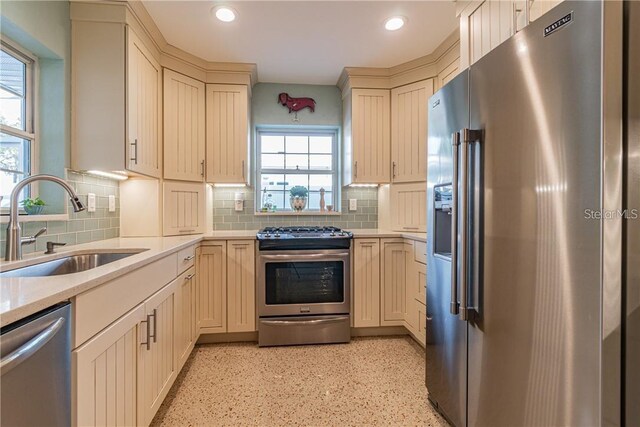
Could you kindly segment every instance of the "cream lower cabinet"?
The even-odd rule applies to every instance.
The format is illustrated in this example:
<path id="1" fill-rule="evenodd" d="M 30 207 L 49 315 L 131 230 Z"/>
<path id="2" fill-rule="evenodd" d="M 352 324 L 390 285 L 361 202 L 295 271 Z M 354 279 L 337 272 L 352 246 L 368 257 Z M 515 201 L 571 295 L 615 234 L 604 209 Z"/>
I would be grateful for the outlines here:
<path id="1" fill-rule="evenodd" d="M 353 284 L 353 327 L 376 327 L 380 326 L 380 239 L 354 239 Z"/>
<path id="2" fill-rule="evenodd" d="M 199 333 L 223 333 L 227 331 L 227 280 L 226 241 L 206 241 L 196 251 L 196 277 L 198 297 L 197 316 Z"/>
<path id="3" fill-rule="evenodd" d="M 229 240 L 227 243 L 227 332 L 251 332 L 256 330 L 255 291 L 255 240 Z"/>
<path id="4" fill-rule="evenodd" d="M 176 302 L 177 312 L 176 319 L 177 323 L 176 334 L 176 352 L 178 360 L 178 370 L 183 367 L 190 354 L 193 349 L 198 336 L 197 323 L 197 298 L 198 294 L 197 283 L 195 275 L 195 267 L 191 267 L 178 278 L 178 288 L 176 294 Z"/>
<path id="5" fill-rule="evenodd" d="M 72 352 L 73 371 L 76 372 L 72 422 L 73 426 L 95 426 L 99 425 L 122 426 L 129 426 L 138 424 L 137 386 L 138 356 L 141 334 L 146 333 L 144 304 L 141 304 L 84 344 Z"/>
<path id="6" fill-rule="evenodd" d="M 381 239 L 381 271 L 382 283 L 381 326 L 390 326 L 403 325 L 406 309 L 407 262 L 412 256 L 412 245 L 406 242 L 402 239 Z"/>
<path id="7" fill-rule="evenodd" d="M 146 319 L 143 326 L 147 328 L 138 349 L 138 425 L 149 425 L 162 402 L 166 396 L 178 372 L 177 359 L 175 351 L 176 321 L 176 294 L 178 287 L 178 278 L 148 299 L 144 304 Z"/>

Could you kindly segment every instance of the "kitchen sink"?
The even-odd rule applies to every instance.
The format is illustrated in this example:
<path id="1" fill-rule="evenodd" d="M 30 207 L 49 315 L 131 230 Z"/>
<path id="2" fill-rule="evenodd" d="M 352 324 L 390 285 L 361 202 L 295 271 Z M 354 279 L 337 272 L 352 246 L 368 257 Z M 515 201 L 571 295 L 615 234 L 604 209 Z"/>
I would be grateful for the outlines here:
<path id="1" fill-rule="evenodd" d="M 0 273 L 0 278 L 23 277 L 43 277 L 63 275 L 81 272 L 114 262 L 142 252 L 148 249 L 142 249 L 128 252 L 110 252 L 90 253 L 67 256 L 57 259 L 7 271 Z"/>

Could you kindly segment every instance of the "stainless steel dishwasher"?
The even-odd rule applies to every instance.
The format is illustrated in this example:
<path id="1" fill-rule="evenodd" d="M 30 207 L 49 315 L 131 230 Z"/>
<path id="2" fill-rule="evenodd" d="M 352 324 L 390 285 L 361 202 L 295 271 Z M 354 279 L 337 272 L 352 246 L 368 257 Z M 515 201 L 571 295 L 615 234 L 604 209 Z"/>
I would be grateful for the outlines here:
<path id="1" fill-rule="evenodd" d="M 71 353 L 70 303 L 61 303 L 0 329 L 0 372 L 1 376 L 0 403 L 0 424 L 4 426 L 69 426 L 71 422 Z"/>

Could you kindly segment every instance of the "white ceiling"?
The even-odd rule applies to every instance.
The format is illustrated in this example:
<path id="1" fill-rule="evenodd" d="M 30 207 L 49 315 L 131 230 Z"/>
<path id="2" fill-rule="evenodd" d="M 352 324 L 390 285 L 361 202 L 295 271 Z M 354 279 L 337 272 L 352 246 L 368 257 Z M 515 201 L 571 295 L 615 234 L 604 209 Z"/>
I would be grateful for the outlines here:
<path id="1" fill-rule="evenodd" d="M 244 62 L 257 64 L 259 81 L 264 82 L 322 84 L 335 84 L 344 66 L 371 67 L 390 67 L 430 53 L 456 28 L 455 5 L 452 1 L 228 1 L 176 1 L 144 0 L 144 5 L 169 43 L 206 60 L 216 62 Z M 213 7 L 221 4 L 232 6 L 238 13 L 236 21 L 229 23 L 219 22 L 210 12 Z M 407 24 L 400 30 L 393 32 L 384 30 L 384 20 L 395 15 L 407 16 Z"/>

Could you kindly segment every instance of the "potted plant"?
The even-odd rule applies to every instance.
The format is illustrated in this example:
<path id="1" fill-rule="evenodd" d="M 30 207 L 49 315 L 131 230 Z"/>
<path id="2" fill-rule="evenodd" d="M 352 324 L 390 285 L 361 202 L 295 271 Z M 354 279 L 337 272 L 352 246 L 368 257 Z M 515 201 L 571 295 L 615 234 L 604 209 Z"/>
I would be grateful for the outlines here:
<path id="1" fill-rule="evenodd" d="M 30 198 L 26 198 L 20 202 L 22 204 L 25 211 L 28 215 L 38 215 L 42 213 L 46 204 L 39 196 L 34 199 Z"/>
<path id="2" fill-rule="evenodd" d="M 290 202 L 291 208 L 295 211 L 299 212 L 305 209 L 307 203 L 308 191 L 307 187 L 301 186 L 295 186 L 290 189 Z"/>

